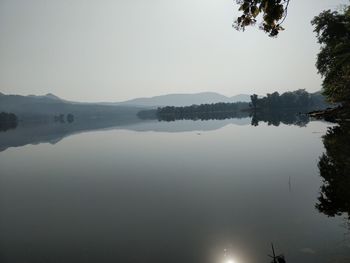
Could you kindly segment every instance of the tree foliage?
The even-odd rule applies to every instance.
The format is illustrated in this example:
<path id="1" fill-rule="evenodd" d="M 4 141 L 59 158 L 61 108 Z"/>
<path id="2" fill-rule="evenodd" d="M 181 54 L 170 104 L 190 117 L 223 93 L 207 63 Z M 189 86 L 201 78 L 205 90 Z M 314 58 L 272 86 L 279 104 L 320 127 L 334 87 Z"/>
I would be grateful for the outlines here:
<path id="1" fill-rule="evenodd" d="M 278 92 L 274 92 L 271 94 L 268 93 L 265 97 L 259 98 L 255 94 L 251 96 L 251 107 L 254 109 L 301 109 L 299 110 L 306 109 L 311 109 L 313 110 L 326 108 L 329 105 L 325 103 L 323 96 L 318 93 L 311 94 L 307 92 L 303 89 L 300 89 L 295 91 L 290 92 L 286 92 L 280 95 Z"/>
<path id="2" fill-rule="evenodd" d="M 199 119 L 203 120 L 212 119 L 224 119 L 228 118 L 239 117 L 243 114 L 240 113 L 241 110 L 249 108 L 249 104 L 246 102 L 238 102 L 234 103 L 218 103 L 195 105 L 181 107 L 169 106 L 163 107 L 159 107 L 156 114 L 160 120 L 170 120 L 189 119 L 194 120 Z"/>
<path id="3" fill-rule="evenodd" d="M 286 18 L 289 4 L 290 0 L 236 0 L 236 3 L 240 6 L 239 9 L 243 14 L 238 17 L 233 26 L 238 30 L 244 30 L 248 26 L 255 25 L 257 22 L 260 15 L 262 16 L 262 20 L 260 24 L 260 29 L 266 32 L 269 36 L 273 37 L 277 36 L 280 31 L 284 30 L 282 24 Z"/>
<path id="4" fill-rule="evenodd" d="M 316 62 L 316 66 L 319 72 L 323 77 L 323 87 L 324 93 L 331 102 L 336 102 L 346 104 L 350 104 L 350 6 L 349 6 L 340 12 L 328 10 L 315 17 L 312 22 L 315 27 L 314 31 L 316 32 L 318 41 L 322 46 Z"/>

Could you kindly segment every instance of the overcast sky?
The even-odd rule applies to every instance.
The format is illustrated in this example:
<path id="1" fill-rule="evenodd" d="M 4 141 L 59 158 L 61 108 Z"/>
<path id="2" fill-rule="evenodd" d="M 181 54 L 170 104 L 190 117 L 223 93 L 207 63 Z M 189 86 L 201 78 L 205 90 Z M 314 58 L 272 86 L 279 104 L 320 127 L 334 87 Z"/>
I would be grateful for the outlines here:
<path id="1" fill-rule="evenodd" d="M 9 94 L 45 94 L 50 92 L 69 100 L 86 101 L 118 101 L 136 97 L 151 96 L 170 93 L 190 93 L 206 91 L 218 92 L 229 96 L 241 93 L 255 93 L 262 94 L 275 91 L 281 92 L 303 88 L 311 92 L 319 90 L 321 82 L 314 65 L 319 48 L 310 21 L 316 14 L 325 9 L 334 9 L 347 0 L 291 0 L 288 19 L 285 23 L 286 30 L 276 39 L 272 39 L 256 28 L 252 28 L 243 33 L 232 29 L 232 22 L 237 16 L 237 7 L 232 0 L 58 0 L 0 0 L 0 91 Z"/>

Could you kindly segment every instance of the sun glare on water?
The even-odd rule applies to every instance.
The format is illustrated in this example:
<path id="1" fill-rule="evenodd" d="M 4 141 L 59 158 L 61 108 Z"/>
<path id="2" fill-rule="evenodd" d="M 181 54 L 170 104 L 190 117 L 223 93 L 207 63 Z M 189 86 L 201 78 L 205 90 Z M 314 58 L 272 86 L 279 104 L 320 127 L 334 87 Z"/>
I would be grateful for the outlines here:
<path id="1" fill-rule="evenodd" d="M 242 263 L 241 260 L 237 260 L 236 256 L 229 251 L 230 250 L 226 248 L 223 250 L 224 254 L 223 257 L 219 262 L 221 261 L 221 263 Z"/>

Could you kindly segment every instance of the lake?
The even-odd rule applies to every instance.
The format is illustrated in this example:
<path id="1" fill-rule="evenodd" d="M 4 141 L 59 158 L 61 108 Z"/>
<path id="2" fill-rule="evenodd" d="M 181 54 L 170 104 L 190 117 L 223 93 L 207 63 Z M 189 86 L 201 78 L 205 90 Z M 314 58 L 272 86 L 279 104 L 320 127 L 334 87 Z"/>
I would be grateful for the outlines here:
<path id="1" fill-rule="evenodd" d="M 277 254 L 284 254 L 288 262 L 309 263 L 350 262 L 350 246 L 348 222 L 346 216 L 329 217 L 316 208 L 322 184 L 318 163 L 325 149 L 321 138 L 333 124 L 320 121 L 313 121 L 300 125 L 269 125 L 264 121 L 253 127 L 250 118 L 198 121 L 184 120 L 169 122 L 161 122 L 154 120 L 90 129 L 87 124 L 84 128 L 69 129 L 69 124 L 59 124 L 44 126 L 22 126 L 0 133 L 0 261 L 4 263 L 43 262 L 170 262 L 249 263 L 270 262 L 271 246 L 273 242 Z"/>

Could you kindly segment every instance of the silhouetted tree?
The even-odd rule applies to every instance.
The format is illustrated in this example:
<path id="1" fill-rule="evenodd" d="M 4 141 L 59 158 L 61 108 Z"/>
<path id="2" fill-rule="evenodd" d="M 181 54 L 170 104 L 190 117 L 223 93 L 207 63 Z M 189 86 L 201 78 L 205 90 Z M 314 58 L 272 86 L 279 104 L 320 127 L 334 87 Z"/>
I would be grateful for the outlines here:
<path id="1" fill-rule="evenodd" d="M 255 109 L 257 108 L 258 96 L 257 94 L 254 94 L 250 96 L 251 102 L 252 107 Z"/>
<path id="2" fill-rule="evenodd" d="M 260 14 L 262 14 L 262 21 L 260 25 L 260 29 L 264 30 L 269 36 L 273 37 L 277 36 L 280 31 L 285 29 L 281 26 L 287 15 L 288 7 L 290 0 L 236 0 L 236 3 L 240 6 L 239 9 L 243 14 L 237 18 L 233 26 L 238 30 L 244 30 L 246 26 L 255 25 Z"/>

